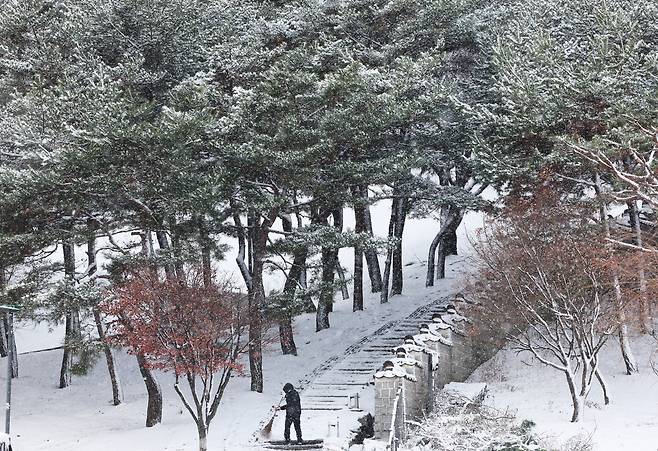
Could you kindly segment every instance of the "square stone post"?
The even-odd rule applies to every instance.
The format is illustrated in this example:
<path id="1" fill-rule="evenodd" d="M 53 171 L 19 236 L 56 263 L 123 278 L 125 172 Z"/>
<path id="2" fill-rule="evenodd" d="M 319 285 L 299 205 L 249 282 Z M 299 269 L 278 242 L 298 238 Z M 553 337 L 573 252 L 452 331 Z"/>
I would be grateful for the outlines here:
<path id="1" fill-rule="evenodd" d="M 404 368 L 397 366 L 391 361 L 385 361 L 382 369 L 375 374 L 375 406 L 374 435 L 375 439 L 386 441 L 389 439 L 394 412 L 394 407 L 395 399 L 399 387 L 404 384 L 404 392 L 407 397 L 409 393 L 414 393 L 416 380 L 414 376 L 408 373 Z M 406 404 L 409 398 L 400 401 Z M 409 406 L 406 407 L 408 412 Z"/>

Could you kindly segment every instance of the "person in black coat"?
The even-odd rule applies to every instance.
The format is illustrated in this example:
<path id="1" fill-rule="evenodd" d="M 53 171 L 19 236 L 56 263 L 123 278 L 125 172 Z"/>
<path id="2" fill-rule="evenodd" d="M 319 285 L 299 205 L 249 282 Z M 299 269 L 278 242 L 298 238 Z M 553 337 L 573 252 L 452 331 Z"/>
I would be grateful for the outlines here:
<path id="1" fill-rule="evenodd" d="M 301 406 L 299 394 L 294 388 L 291 383 L 286 383 L 283 388 L 285 394 L 286 404 L 280 407 L 280 410 L 285 410 L 286 412 L 284 435 L 285 442 L 290 443 L 290 428 L 291 424 L 294 424 L 298 444 L 303 444 L 300 418 L 301 420 Z"/>

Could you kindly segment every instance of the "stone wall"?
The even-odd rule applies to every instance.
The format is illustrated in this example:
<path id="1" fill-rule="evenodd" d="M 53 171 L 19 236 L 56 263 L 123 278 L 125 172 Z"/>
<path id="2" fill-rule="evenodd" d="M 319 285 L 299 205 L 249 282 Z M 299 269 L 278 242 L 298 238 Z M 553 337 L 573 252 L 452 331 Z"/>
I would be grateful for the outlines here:
<path id="1" fill-rule="evenodd" d="M 418 335 L 404 337 L 404 342 L 392 350 L 395 354 L 375 375 L 375 439 L 388 441 L 391 434 L 391 426 L 394 414 L 393 409 L 398 388 L 403 384 L 404 410 L 405 418 L 397 421 L 418 420 L 431 410 L 436 391 L 441 389 L 451 382 L 464 382 L 476 368 L 495 353 L 497 348 L 491 345 L 489 337 L 472 336 L 467 332 L 469 321 L 452 306 L 447 306 L 444 311 L 432 316 L 432 323 L 421 325 Z"/>

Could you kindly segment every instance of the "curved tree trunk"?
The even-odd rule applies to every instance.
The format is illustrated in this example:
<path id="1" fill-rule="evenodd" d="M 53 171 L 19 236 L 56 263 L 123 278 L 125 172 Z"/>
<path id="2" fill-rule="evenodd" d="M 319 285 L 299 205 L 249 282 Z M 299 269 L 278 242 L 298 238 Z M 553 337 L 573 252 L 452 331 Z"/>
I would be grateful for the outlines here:
<path id="1" fill-rule="evenodd" d="M 445 235 L 440 241 L 439 245 L 437 249 L 437 255 L 436 270 L 436 280 L 444 279 L 445 275 L 446 259 L 449 252 L 449 246 L 446 242 L 447 235 Z"/>
<path id="2" fill-rule="evenodd" d="M 447 233 L 445 238 L 446 246 L 446 254 L 449 255 L 458 255 L 457 245 L 458 243 L 456 231 L 454 231 L 450 233 Z"/>
<path id="3" fill-rule="evenodd" d="M 575 380 L 573 375 L 567 371 L 565 374 L 569 388 L 572 401 L 573 410 L 572 415 L 571 422 L 577 422 L 581 420 L 582 409 L 584 404 L 584 400 L 582 396 L 578 393 Z"/>
<path id="4" fill-rule="evenodd" d="M 102 349 L 105 357 L 111 384 L 113 403 L 114 406 L 120 405 L 122 401 L 122 397 L 121 388 L 114 361 L 113 355 L 110 347 L 107 343 L 105 330 L 98 307 L 94 306 L 92 310 L 97 331 Z M 97 270 L 96 257 L 96 238 L 94 232 L 94 221 L 88 221 L 89 235 L 87 242 L 88 273 L 91 277 Z"/>
<path id="5" fill-rule="evenodd" d="M 152 371 L 148 368 L 146 360 L 143 355 L 139 354 L 136 357 L 141 376 L 145 384 L 148 398 L 147 401 L 146 427 L 151 427 L 161 422 L 162 418 L 162 395 L 160 387 L 155 376 Z M 145 260 L 153 256 L 153 248 L 150 229 L 143 227 L 143 233 L 140 234 L 141 240 L 141 253 Z M 125 327 L 131 327 L 125 318 L 121 318 Z M 151 269 L 157 276 L 157 269 L 152 267 Z"/>
<path id="6" fill-rule="evenodd" d="M 292 328 L 292 317 L 289 307 L 294 304 L 296 291 L 299 286 L 303 268 L 305 265 L 308 251 L 305 246 L 296 250 L 294 254 L 293 262 L 287 276 L 283 291 L 284 298 L 286 303 L 282 317 L 279 322 L 279 334 L 282 353 L 286 355 L 297 355 L 297 351 Z"/>
<path id="7" fill-rule="evenodd" d="M 607 388 L 607 385 L 605 381 L 598 368 L 595 371 L 595 375 L 600 386 L 602 390 L 605 405 L 609 405 L 610 401 Z"/>
<path id="8" fill-rule="evenodd" d="M 452 206 L 442 208 L 441 217 L 441 226 L 439 231 L 435 236 L 429 248 L 427 264 L 426 286 L 433 286 L 435 277 L 436 269 L 437 252 L 438 248 L 445 236 L 455 232 L 462 220 L 465 213 L 464 209 L 459 208 Z M 439 264 L 445 268 L 445 261 L 446 253 L 443 249 L 439 256 L 441 260 Z"/>

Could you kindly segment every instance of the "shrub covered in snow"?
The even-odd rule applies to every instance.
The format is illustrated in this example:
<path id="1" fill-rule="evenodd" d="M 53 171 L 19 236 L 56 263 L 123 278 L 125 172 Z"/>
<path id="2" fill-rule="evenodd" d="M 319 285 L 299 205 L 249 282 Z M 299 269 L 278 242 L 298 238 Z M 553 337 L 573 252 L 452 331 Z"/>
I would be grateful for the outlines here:
<path id="1" fill-rule="evenodd" d="M 441 391 L 436 400 L 436 410 L 422 422 L 413 424 L 408 434 L 408 438 L 401 448 L 406 451 L 444 450 L 467 451 L 479 450 L 494 451 L 535 451 L 543 449 L 532 432 L 534 423 L 528 420 L 519 423 L 511 413 L 500 411 L 464 396 L 448 391 Z"/>

